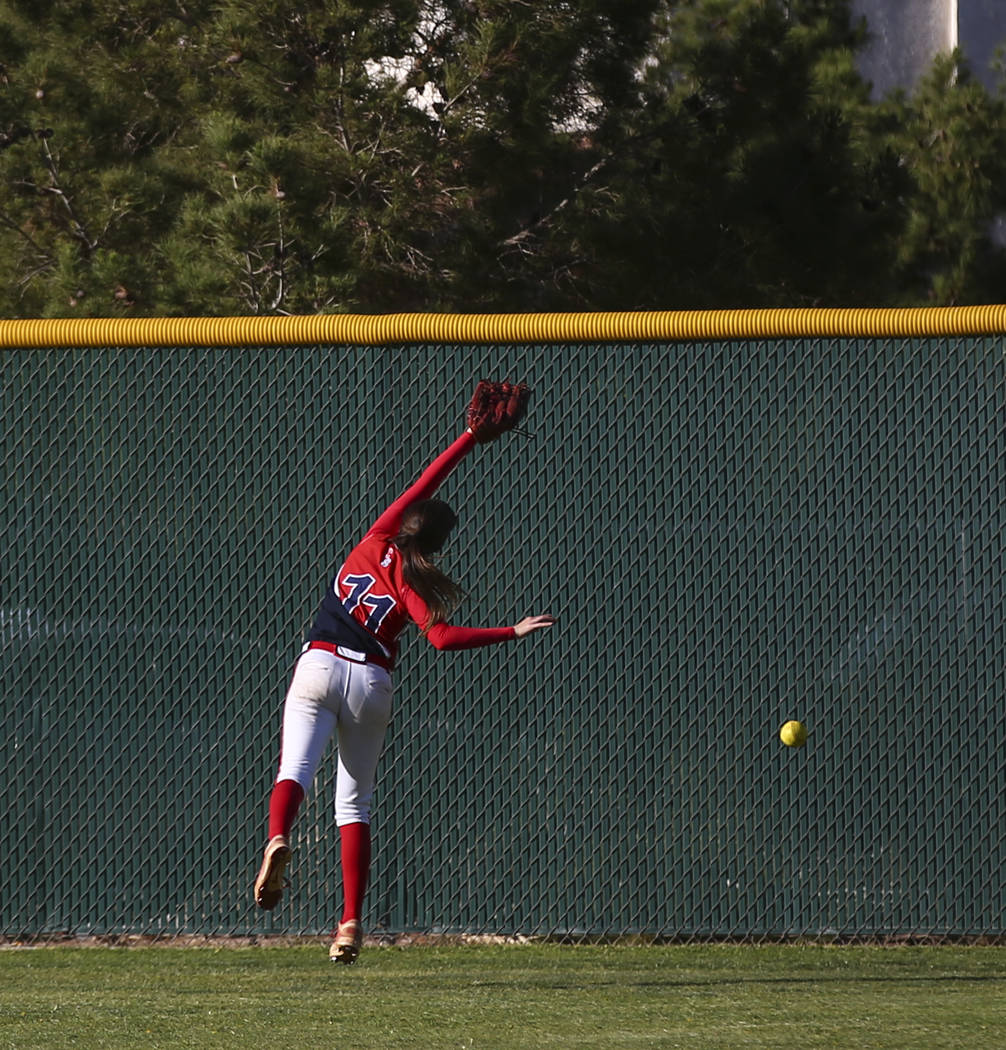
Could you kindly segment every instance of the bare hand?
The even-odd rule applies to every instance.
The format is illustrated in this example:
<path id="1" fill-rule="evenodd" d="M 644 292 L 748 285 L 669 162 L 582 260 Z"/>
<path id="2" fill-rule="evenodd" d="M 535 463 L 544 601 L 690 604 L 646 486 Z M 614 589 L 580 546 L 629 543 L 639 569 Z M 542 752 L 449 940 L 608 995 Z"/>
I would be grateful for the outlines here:
<path id="1" fill-rule="evenodd" d="M 535 616 L 526 617 L 514 626 L 514 630 L 516 638 L 522 638 L 534 631 L 551 626 L 555 623 L 555 617 L 548 615 L 537 615 Z"/>

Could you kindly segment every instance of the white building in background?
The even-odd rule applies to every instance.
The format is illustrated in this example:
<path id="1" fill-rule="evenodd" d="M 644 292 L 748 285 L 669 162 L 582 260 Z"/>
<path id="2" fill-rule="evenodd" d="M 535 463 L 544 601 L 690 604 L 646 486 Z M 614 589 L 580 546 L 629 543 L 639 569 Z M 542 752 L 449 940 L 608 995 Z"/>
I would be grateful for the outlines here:
<path id="1" fill-rule="evenodd" d="M 860 69 L 865 79 L 872 82 L 874 96 L 879 98 L 898 86 L 909 90 L 930 67 L 934 56 L 960 47 L 976 77 L 992 90 L 996 89 L 998 79 L 990 67 L 997 47 L 1006 42 L 1006 0 L 852 0 L 853 13 L 866 17 L 870 39 L 860 58 Z"/>

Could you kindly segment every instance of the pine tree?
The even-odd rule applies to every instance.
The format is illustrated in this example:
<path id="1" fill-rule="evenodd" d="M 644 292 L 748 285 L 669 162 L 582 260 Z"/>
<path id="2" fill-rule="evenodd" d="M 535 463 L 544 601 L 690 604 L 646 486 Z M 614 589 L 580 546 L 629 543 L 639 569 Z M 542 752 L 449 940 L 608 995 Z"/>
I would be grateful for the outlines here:
<path id="1" fill-rule="evenodd" d="M 115 313 L 133 309 L 141 303 L 157 265 L 154 245 L 171 223 L 172 209 L 187 187 L 165 179 L 158 157 L 186 125 L 190 75 L 180 38 L 184 23 L 177 17 L 167 17 L 151 2 L 111 3 L 106 0 L 89 4 L 15 2 L 0 6 L 3 74 L 0 95 L 0 183 L 6 188 L 0 207 L 5 297 L 3 313 L 36 316 Z M 195 22 L 206 12 L 194 9 L 189 16 Z M 163 61 L 178 52 L 178 61 Z"/>
<path id="2" fill-rule="evenodd" d="M 7 302 L 21 314 L 98 314 L 124 311 L 178 314 L 498 307 L 508 299 L 510 274 L 523 268 L 528 230 L 581 178 L 579 124 L 632 82 L 630 57 L 644 45 L 651 2 L 600 0 L 581 5 L 443 2 L 367 4 L 306 0 L 295 8 L 270 0 L 161 7 L 146 0 L 95 0 L 89 9 L 57 0 L 43 7 L 14 3 L 0 9 L 11 42 L 2 122 L 11 128 L 0 174 L 20 190 L 0 219 L 18 251 L 7 263 L 17 291 Z"/>
<path id="3" fill-rule="evenodd" d="M 854 65 L 861 38 L 844 5 L 808 0 L 786 4 L 748 0 L 696 0 L 666 9 L 643 83 L 641 106 L 621 125 L 606 124 L 604 145 L 614 161 L 576 221 L 591 231 L 582 238 L 592 256 L 582 267 L 584 294 L 606 305 L 688 307 L 833 304 L 859 301 L 881 289 L 890 264 L 884 249 L 893 221 L 888 202 L 898 180 L 895 160 L 873 149 L 865 119 L 870 100 Z M 617 269 L 604 264 L 611 257 L 621 260 Z"/>
<path id="4" fill-rule="evenodd" d="M 990 223 L 1002 212 L 1003 103 L 969 80 L 960 59 L 948 59 L 917 92 L 875 104 L 855 69 L 863 28 L 852 23 L 847 0 L 547 0 L 532 4 L 489 0 L 304 0 L 294 7 L 272 0 L 0 0 L 0 314 L 9 316 L 196 315 L 336 311 L 610 309 L 981 301 L 999 297 L 1004 254 L 989 238 Z"/>
<path id="5" fill-rule="evenodd" d="M 900 92 L 882 106 L 882 132 L 887 134 L 890 151 L 897 152 L 910 185 L 902 196 L 903 216 L 895 246 L 897 274 L 904 301 L 943 304 L 1001 301 L 1006 279 L 1006 257 L 990 238 L 994 226 L 1006 210 L 1006 102 L 1001 95 L 993 98 L 972 76 L 960 52 L 938 58 L 931 71 L 909 98 Z"/>

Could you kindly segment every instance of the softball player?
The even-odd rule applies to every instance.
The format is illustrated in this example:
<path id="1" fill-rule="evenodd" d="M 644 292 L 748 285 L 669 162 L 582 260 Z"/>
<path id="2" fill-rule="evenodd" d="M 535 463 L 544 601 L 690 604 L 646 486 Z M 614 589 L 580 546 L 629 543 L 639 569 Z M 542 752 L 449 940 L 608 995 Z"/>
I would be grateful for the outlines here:
<path id="1" fill-rule="evenodd" d="M 391 673 L 397 661 L 399 635 L 411 620 L 438 650 L 455 650 L 508 642 L 554 624 L 553 616 L 528 616 L 513 626 L 480 629 L 450 625 L 446 620 L 459 595 L 457 587 L 431 559 L 440 550 L 457 520 L 449 505 L 432 497 L 442 482 L 476 443 L 470 427 L 431 463 L 416 481 L 382 513 L 340 568 L 326 592 L 292 676 L 284 704 L 280 768 L 269 799 L 269 838 L 254 889 L 257 906 L 270 911 L 279 903 L 285 884 L 284 873 L 291 857 L 290 834 L 299 807 L 314 778 L 323 751 L 333 732 L 337 736 L 336 821 L 339 829 L 344 905 L 329 957 L 346 964 L 356 961 L 362 941 L 361 913 L 371 859 L 370 810 L 376 770 L 392 708 Z"/>

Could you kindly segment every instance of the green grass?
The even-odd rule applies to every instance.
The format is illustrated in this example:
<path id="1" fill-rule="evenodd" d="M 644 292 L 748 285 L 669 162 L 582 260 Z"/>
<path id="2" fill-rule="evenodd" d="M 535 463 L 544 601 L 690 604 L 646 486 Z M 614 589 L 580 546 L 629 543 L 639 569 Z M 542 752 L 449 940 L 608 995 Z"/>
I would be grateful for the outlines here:
<path id="1" fill-rule="evenodd" d="M 992 1050 L 1006 1047 L 1006 948 L 990 947 L 602 946 L 516 945 L 367 948 L 355 968 L 330 965 L 324 944 L 315 946 L 232 948 L 101 948 L 55 947 L 0 951 L 0 1048 L 173 1048 L 268 1050 L 423 1048 L 488 1048 L 679 1047 L 724 1050 L 751 1047 Z"/>

